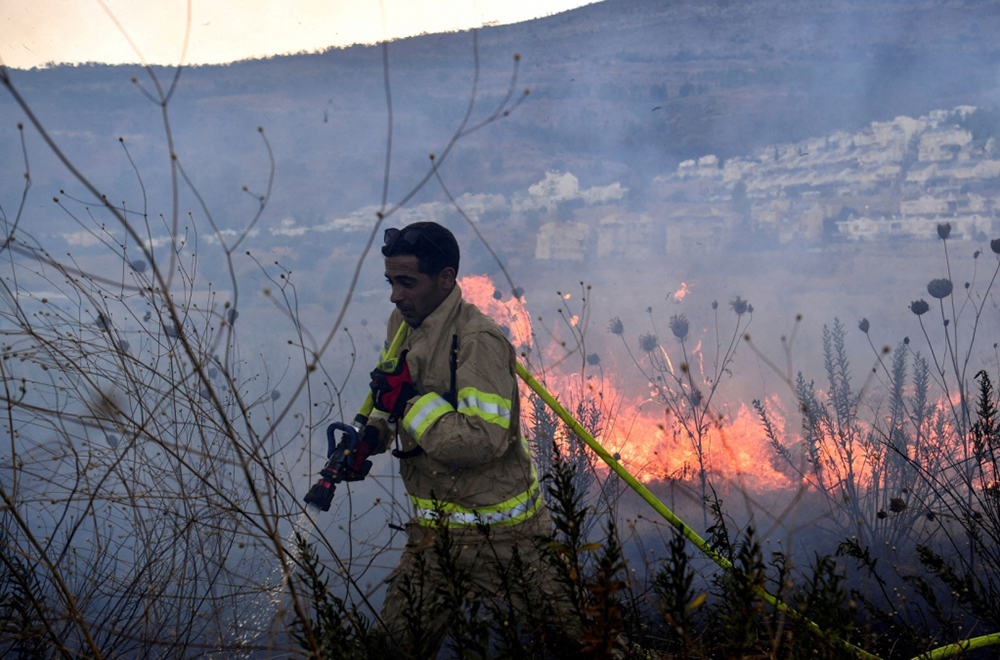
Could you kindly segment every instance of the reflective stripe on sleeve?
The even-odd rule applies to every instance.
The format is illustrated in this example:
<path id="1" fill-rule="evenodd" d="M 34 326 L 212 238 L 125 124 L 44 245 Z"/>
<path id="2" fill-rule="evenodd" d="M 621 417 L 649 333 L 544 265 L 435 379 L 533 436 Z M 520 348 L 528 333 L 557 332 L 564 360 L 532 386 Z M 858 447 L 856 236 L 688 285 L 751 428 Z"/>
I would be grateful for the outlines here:
<path id="1" fill-rule="evenodd" d="M 513 525 L 525 521 L 536 512 L 543 502 L 538 481 L 534 480 L 530 489 L 500 504 L 472 509 L 451 503 L 422 499 L 411 495 L 411 500 L 416 508 L 416 517 L 419 524 L 428 525 L 444 524 L 450 527 L 471 527 L 479 524 L 498 525 Z"/>
<path id="2" fill-rule="evenodd" d="M 498 425 L 505 429 L 509 429 L 511 413 L 511 401 L 499 395 L 483 392 L 473 387 L 467 387 L 459 390 L 456 410 L 461 413 L 479 417 L 490 423 Z"/>
<path id="3" fill-rule="evenodd" d="M 403 424 L 415 442 L 419 443 L 425 431 L 440 417 L 448 412 L 452 412 L 456 409 L 442 397 L 434 393 L 429 393 L 420 397 L 416 402 L 412 404 L 409 411 L 403 418 Z"/>

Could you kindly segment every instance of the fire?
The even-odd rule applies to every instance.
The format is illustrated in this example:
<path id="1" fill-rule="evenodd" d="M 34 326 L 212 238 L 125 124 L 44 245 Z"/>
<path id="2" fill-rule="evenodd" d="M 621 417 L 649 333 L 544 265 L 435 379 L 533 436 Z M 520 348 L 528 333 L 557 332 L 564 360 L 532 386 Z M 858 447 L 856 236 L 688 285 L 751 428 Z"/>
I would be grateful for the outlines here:
<path id="1" fill-rule="evenodd" d="M 509 293 L 500 292 L 489 277 L 484 275 L 470 275 L 459 279 L 459 285 L 465 300 L 472 303 L 484 313 L 490 316 L 506 331 L 513 346 L 520 352 L 531 346 L 532 324 L 523 300 Z"/>
<path id="2" fill-rule="evenodd" d="M 641 481 L 650 482 L 668 479 L 697 479 L 702 463 L 713 476 L 740 483 L 752 489 L 782 488 L 790 484 L 789 478 L 773 466 L 774 452 L 755 412 L 743 404 L 735 413 L 714 420 L 700 438 L 691 432 L 691 423 L 670 413 L 656 397 L 656 387 L 651 383 L 652 397 L 628 397 L 615 374 L 588 373 L 584 364 L 575 368 L 564 362 L 562 370 L 549 369 L 543 374 L 534 374 L 571 413 L 582 401 L 591 400 L 600 412 L 601 428 L 593 429 L 596 438 L 608 451 L 619 455 L 622 463 Z M 464 297 L 507 329 L 512 343 L 520 354 L 531 348 L 532 324 L 522 298 L 500 292 L 488 276 L 474 275 L 459 279 Z M 547 351 L 548 363 L 560 363 L 563 356 L 558 341 L 553 340 L 554 345 Z M 772 412 L 772 423 L 783 427 L 783 417 L 777 412 Z M 689 289 L 684 283 L 678 293 L 682 299 Z M 521 394 L 526 398 L 531 392 L 524 388 Z M 570 317 L 571 325 L 579 319 Z"/>
<path id="3" fill-rule="evenodd" d="M 681 302 L 686 296 L 689 292 L 689 288 L 687 282 L 682 282 L 680 288 L 673 295 L 673 301 L 677 303 Z"/>
<path id="4" fill-rule="evenodd" d="M 581 401 L 588 397 L 595 402 L 601 413 L 601 427 L 591 430 L 597 439 L 609 452 L 619 455 L 621 463 L 639 480 L 647 483 L 672 479 L 697 480 L 702 463 L 713 480 L 722 479 L 756 491 L 786 488 L 793 483 L 789 476 L 778 469 L 774 451 L 756 412 L 746 405 L 740 405 L 735 413 L 713 421 L 699 439 L 691 420 L 672 415 L 656 397 L 629 397 L 623 394 L 624 388 L 613 375 L 583 375 L 546 372 L 543 383 L 570 412 L 574 412 Z M 780 434 L 784 431 L 784 419 L 775 402 L 774 411 L 769 411 L 772 424 Z M 699 462 L 699 443 L 702 458 Z"/>
<path id="5" fill-rule="evenodd" d="M 527 367 L 571 414 L 580 409 L 599 412 L 581 417 L 584 426 L 594 422 L 598 428 L 588 428 L 599 442 L 642 482 L 672 480 L 699 481 L 703 472 L 713 483 L 727 482 L 746 491 L 763 492 L 789 489 L 822 478 L 828 485 L 849 474 L 860 483 L 871 484 L 878 480 L 878 466 L 860 444 L 845 451 L 842 438 L 823 438 L 813 458 L 820 463 L 823 476 L 817 477 L 812 465 L 807 465 L 801 455 L 800 417 L 793 410 L 789 414 L 777 394 L 763 401 L 772 438 L 756 410 L 744 403 L 728 405 L 713 398 L 707 407 L 701 402 L 697 387 L 708 393 L 711 386 L 704 369 L 700 340 L 687 355 L 690 366 L 673 361 L 661 345 L 665 381 L 651 382 L 642 394 L 630 394 L 626 382 L 633 376 L 613 372 L 579 352 L 567 354 L 566 346 L 553 334 L 548 347 L 533 346 L 532 322 L 522 297 L 501 293 L 487 276 L 470 276 L 460 280 L 464 297 L 505 327 L 519 355 L 537 357 Z M 667 382 L 675 367 L 691 369 L 681 389 Z M 573 314 L 566 319 L 567 332 L 575 332 L 580 319 Z M 858 438 L 865 437 L 872 431 L 856 419 Z M 522 388 L 522 402 L 532 394 L 526 386 Z M 775 443 L 787 454 L 781 457 Z M 790 414 L 793 427 L 785 425 Z"/>

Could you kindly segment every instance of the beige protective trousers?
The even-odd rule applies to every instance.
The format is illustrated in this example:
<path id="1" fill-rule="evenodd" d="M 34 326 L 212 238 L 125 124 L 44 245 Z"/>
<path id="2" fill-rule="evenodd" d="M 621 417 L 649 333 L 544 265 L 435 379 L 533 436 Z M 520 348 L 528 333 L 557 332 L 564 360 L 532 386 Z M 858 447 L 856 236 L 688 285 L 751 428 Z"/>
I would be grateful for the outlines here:
<path id="1" fill-rule="evenodd" d="M 382 626 L 399 655 L 433 658 L 448 634 L 448 623 L 456 601 L 464 597 L 486 597 L 507 608 L 514 619 L 506 625 L 517 625 L 524 622 L 524 609 L 532 602 L 535 608 L 532 616 L 544 616 L 537 609 L 539 602 L 550 606 L 556 602 L 555 584 L 544 564 L 539 546 L 549 536 L 551 525 L 549 512 L 544 508 L 527 521 L 513 526 L 493 526 L 487 535 L 475 528 L 443 528 L 412 523 L 407 524 L 408 540 L 397 569 L 390 575 L 381 617 Z"/>

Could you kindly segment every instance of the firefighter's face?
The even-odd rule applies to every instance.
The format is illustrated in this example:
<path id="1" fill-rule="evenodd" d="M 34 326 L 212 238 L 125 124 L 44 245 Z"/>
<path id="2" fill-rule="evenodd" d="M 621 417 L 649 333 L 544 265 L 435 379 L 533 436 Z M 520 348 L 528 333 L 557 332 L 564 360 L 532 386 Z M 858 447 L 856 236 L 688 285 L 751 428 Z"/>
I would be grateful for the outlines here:
<path id="1" fill-rule="evenodd" d="M 455 270 L 449 267 L 443 270 L 435 277 L 419 271 L 418 258 L 412 255 L 385 257 L 385 276 L 391 287 L 391 301 L 400 311 L 405 322 L 412 327 L 416 327 L 445 300 L 455 285 Z"/>

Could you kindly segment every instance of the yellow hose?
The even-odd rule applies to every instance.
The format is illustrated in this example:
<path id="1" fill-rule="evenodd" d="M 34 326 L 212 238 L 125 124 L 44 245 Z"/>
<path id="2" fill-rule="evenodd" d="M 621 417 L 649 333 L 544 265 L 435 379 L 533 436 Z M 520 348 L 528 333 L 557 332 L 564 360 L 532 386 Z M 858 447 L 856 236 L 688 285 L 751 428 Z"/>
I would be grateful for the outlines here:
<path id="1" fill-rule="evenodd" d="M 516 372 L 526 384 L 620 477 L 655 510 L 700 550 L 725 570 L 736 573 L 736 569 L 730 561 L 715 551 L 692 528 L 687 525 L 659 500 L 596 440 L 527 370 L 519 361 Z M 809 620 L 760 587 L 757 592 L 765 601 L 782 612 L 802 622 L 812 631 L 832 644 L 865 660 L 881 660 L 880 658 L 822 629 L 814 622 Z M 916 657 L 912 660 L 945 660 L 967 651 L 1000 643 L 1000 633 L 994 633 L 947 645 Z M 394 357 L 405 339 L 409 328 L 404 321 L 400 326 L 391 344 L 384 352 L 382 359 Z M 373 408 L 373 396 L 369 391 L 358 415 L 367 419 Z"/>
<path id="2" fill-rule="evenodd" d="M 381 359 L 388 359 L 396 356 L 402 344 L 406 337 L 409 327 L 406 322 L 402 322 L 392 342 L 388 348 L 384 350 Z M 374 403 L 371 391 L 369 391 L 359 411 L 357 419 L 360 418 L 366 420 L 370 416 Z"/>
<path id="3" fill-rule="evenodd" d="M 912 660 L 942 660 L 946 658 L 950 658 L 964 652 L 997 644 L 1000 644 L 1000 633 L 994 633 L 992 634 L 984 635 L 941 647 L 925 654 L 918 656 Z"/>
<path id="4" fill-rule="evenodd" d="M 656 511 L 700 550 L 724 569 L 735 573 L 736 569 L 730 561 L 715 551 L 693 529 L 688 526 L 660 501 L 596 440 L 519 362 L 516 367 L 518 375 L 598 456 Z M 832 644 L 865 660 L 880 660 L 879 656 L 874 655 L 822 629 L 814 622 L 804 617 L 762 588 L 757 588 L 757 593 L 767 602 L 782 612 L 802 622 L 812 631 Z M 1000 633 L 994 633 L 951 644 L 918 656 L 912 660 L 942 660 L 953 657 L 963 652 L 1000 643 Z"/>

